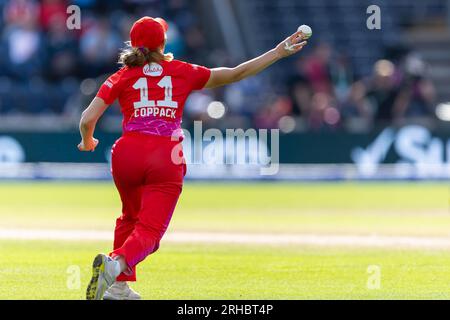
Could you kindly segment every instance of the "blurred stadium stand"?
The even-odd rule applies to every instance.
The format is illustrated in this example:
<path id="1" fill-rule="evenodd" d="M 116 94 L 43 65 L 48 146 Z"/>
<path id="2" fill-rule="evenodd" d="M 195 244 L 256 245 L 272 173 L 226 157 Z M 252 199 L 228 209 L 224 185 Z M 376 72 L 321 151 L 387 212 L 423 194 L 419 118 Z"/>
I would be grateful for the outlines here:
<path id="1" fill-rule="evenodd" d="M 261 176 L 260 165 L 190 165 L 187 179 L 241 179 L 324 180 L 381 179 L 450 179 L 450 0 L 187 0 L 0 0 L 0 109 L 0 179 L 109 179 L 110 148 L 121 132 L 121 117 L 117 103 L 108 110 L 97 126 L 96 135 L 102 143 L 94 153 L 81 154 L 75 147 L 79 140 L 78 123 L 80 115 L 106 77 L 118 69 L 117 58 L 120 49 L 128 39 L 129 29 L 135 20 L 144 15 L 164 17 L 170 24 L 167 47 L 179 59 L 211 67 L 232 66 L 270 49 L 304 23 L 311 26 L 314 34 L 308 46 L 299 54 L 279 62 L 258 76 L 223 88 L 194 92 L 186 103 L 183 126 L 193 132 L 194 120 L 201 120 L 203 128 L 271 128 L 280 129 L 280 170 L 275 176 Z M 81 30 L 69 30 L 66 25 L 67 6 L 72 4 L 81 7 Z M 369 30 L 366 25 L 369 5 L 378 5 L 381 10 L 381 30 Z M 185 147 L 185 154 L 196 152 Z M 248 151 L 245 157 L 255 156 Z M 203 149 L 209 143 L 203 140 Z"/>
<path id="2" fill-rule="evenodd" d="M 178 58 L 212 67 L 235 64 L 268 50 L 304 23 L 312 26 L 313 36 L 309 46 L 299 55 L 276 64 L 260 76 L 217 90 L 207 90 L 193 94 L 185 108 L 186 127 L 194 120 L 203 120 L 206 125 L 222 128 L 235 127 L 279 128 L 286 133 L 297 131 L 367 131 L 379 126 L 416 122 L 433 127 L 446 126 L 445 121 L 436 116 L 435 108 L 439 103 L 450 101 L 450 37 L 448 25 L 449 0 L 410 1 L 368 0 L 304 0 L 300 1 L 284 0 L 195 0 L 130 0 L 126 1 L 88 0 L 69 1 L 61 0 L 0 0 L 0 47 L 4 53 L 0 58 L 0 127 L 2 131 L 15 130 L 75 130 L 80 113 L 90 100 L 105 77 L 117 69 L 117 53 L 127 39 L 130 26 L 135 19 L 143 15 L 162 16 L 170 22 L 168 49 Z M 67 16 L 66 9 L 71 3 L 81 7 L 82 30 L 68 30 L 65 24 Z M 367 7 L 373 4 L 381 6 L 382 30 L 366 29 Z M 116 106 L 110 109 L 99 127 L 107 131 L 120 131 L 120 115 Z M 216 119 L 213 106 L 215 101 L 221 101 L 226 109 L 224 116 Z"/>
<path id="3" fill-rule="evenodd" d="M 316 0 L 294 1 L 285 0 L 273 1 L 272 0 L 233 1 L 246 41 L 248 55 L 254 55 L 269 48 L 279 39 L 295 30 L 300 23 L 307 23 L 314 29 L 310 47 L 303 52 L 310 58 L 300 57 L 297 68 L 292 68 L 293 61 L 288 60 L 271 68 L 272 84 L 282 92 L 286 90 L 286 82 L 279 82 L 289 73 L 293 79 L 291 97 L 300 114 L 303 112 L 305 118 L 312 116 L 311 122 L 307 123 L 306 129 L 324 129 L 321 120 L 325 121 L 325 127 L 333 126 L 334 120 L 329 123 L 317 115 L 314 109 L 326 109 L 330 106 L 336 108 L 336 114 L 340 115 L 337 125 L 343 124 L 346 129 L 369 129 L 376 123 L 384 125 L 414 118 L 426 123 L 436 125 L 434 108 L 438 102 L 450 100 L 450 46 L 450 37 L 447 20 L 448 1 L 441 0 L 419 1 L 378 1 L 350 0 L 336 1 Z M 368 79 L 373 72 L 374 66 L 379 59 L 386 59 L 394 63 L 393 70 L 378 70 L 383 73 L 389 73 L 382 81 L 393 81 L 389 88 L 382 88 Z M 381 30 L 369 30 L 366 26 L 366 9 L 373 3 L 381 7 Z M 386 93 L 390 96 L 385 103 L 379 99 L 380 93 Z M 326 94 L 318 96 L 320 103 L 315 107 L 314 96 L 317 92 Z M 312 92 L 308 92 L 307 84 L 313 84 Z M 390 69 L 386 63 L 382 69 Z M 364 101 L 361 96 L 367 97 L 369 101 Z M 370 103 L 374 96 L 376 103 Z"/>

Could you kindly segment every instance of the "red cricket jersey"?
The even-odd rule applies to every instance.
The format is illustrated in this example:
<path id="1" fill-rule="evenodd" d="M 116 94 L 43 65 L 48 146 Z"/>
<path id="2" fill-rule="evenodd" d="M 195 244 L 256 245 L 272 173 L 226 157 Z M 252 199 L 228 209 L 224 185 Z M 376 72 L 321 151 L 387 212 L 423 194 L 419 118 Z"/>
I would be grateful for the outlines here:
<path id="1" fill-rule="evenodd" d="M 203 88 L 209 79 L 211 71 L 205 67 L 191 64 L 177 60 L 146 64 L 142 67 L 123 67 L 107 79 L 99 89 L 97 96 L 103 99 L 108 104 L 112 104 L 118 97 L 123 117 L 123 132 L 136 131 L 154 135 L 182 137 L 181 123 L 183 110 L 186 99 L 193 90 L 199 90 Z"/>

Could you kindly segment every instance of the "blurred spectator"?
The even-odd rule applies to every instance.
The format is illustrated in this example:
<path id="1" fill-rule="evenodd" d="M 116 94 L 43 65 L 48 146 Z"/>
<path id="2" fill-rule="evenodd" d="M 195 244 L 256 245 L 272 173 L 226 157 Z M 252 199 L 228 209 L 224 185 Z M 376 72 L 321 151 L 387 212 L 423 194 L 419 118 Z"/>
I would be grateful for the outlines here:
<path id="1" fill-rule="evenodd" d="M 342 107 L 342 111 L 343 117 L 350 119 L 356 119 L 363 120 L 363 124 L 366 125 L 372 122 L 374 114 L 374 109 L 367 98 L 366 94 L 367 94 L 366 88 L 362 80 L 354 83 L 351 87 L 347 97 L 344 101 Z"/>
<path id="2" fill-rule="evenodd" d="M 297 65 L 297 73 L 288 83 L 289 93 L 293 103 L 293 114 L 301 117 L 306 121 L 307 127 L 311 130 L 325 130 L 337 127 L 341 120 L 341 115 L 339 109 L 339 104 L 340 100 L 344 100 L 351 82 L 349 63 L 344 54 L 339 55 L 337 61 L 332 61 L 333 53 L 330 46 L 326 43 L 320 43 L 314 49 L 311 55 L 305 58 L 299 58 Z M 334 96 L 338 93 L 339 100 Z"/>
<path id="3" fill-rule="evenodd" d="M 395 119 L 429 117 L 434 115 L 434 108 L 436 101 L 436 95 L 434 86 L 432 82 L 426 78 L 426 66 L 423 60 L 419 57 L 413 54 L 411 54 L 406 57 L 405 64 L 405 78 L 399 89 L 399 93 L 394 103 L 393 110 L 393 115 Z"/>
<path id="4" fill-rule="evenodd" d="M 80 41 L 80 49 L 83 71 L 83 75 L 86 77 L 94 77 L 100 74 L 115 71 L 117 65 L 116 62 L 119 48 L 123 45 L 118 31 L 115 30 L 111 25 L 108 18 L 103 18 L 104 17 L 96 20 L 94 24 L 90 26 L 88 30 L 82 34 Z"/>
<path id="5" fill-rule="evenodd" d="M 229 107 L 230 111 L 234 114 L 243 115 L 249 118 L 253 116 L 260 106 L 266 102 L 266 96 L 263 84 L 260 78 L 256 77 L 252 77 L 232 84 L 222 88 L 224 101 Z"/>
<path id="6" fill-rule="evenodd" d="M 68 30 L 65 26 L 65 19 L 58 15 L 54 15 L 47 25 L 48 30 L 47 39 L 47 51 L 46 74 L 47 78 L 51 81 L 60 81 L 66 77 L 70 77 L 77 74 L 78 54 L 77 50 L 78 48 L 74 33 Z"/>
<path id="7" fill-rule="evenodd" d="M 169 29 L 167 33 L 167 39 L 166 48 L 167 52 L 172 52 L 175 56 L 180 57 L 178 56 L 183 56 L 185 52 L 185 45 L 183 37 L 178 29 L 178 27 L 174 24 L 172 22 L 168 21 L 169 27 Z"/>
<path id="8" fill-rule="evenodd" d="M 3 14 L 4 16 L 4 21 L 6 25 L 19 25 L 23 23 L 29 23 L 30 20 L 34 22 L 39 14 L 39 3 L 35 1 L 31 0 L 9 0 L 5 5 Z"/>
<path id="9" fill-rule="evenodd" d="M 391 62 L 387 60 L 380 60 L 375 65 L 372 77 L 368 79 L 365 84 L 366 86 L 366 96 L 374 111 L 376 120 L 386 122 L 392 120 L 393 116 L 393 106 L 398 94 L 398 84 L 395 75 L 395 65 Z"/>
<path id="10" fill-rule="evenodd" d="M 257 128 L 278 128 L 279 121 L 282 117 L 287 115 L 292 112 L 292 103 L 288 96 L 274 96 L 269 101 L 256 115 L 255 120 L 255 124 Z"/>
<path id="11" fill-rule="evenodd" d="M 189 4 L 187 0 L 169 0 L 164 2 L 165 8 L 165 12 L 168 16 L 172 17 L 173 22 L 184 32 L 185 31 L 194 24 L 195 19 L 189 7 Z"/>
<path id="12" fill-rule="evenodd" d="M 340 114 L 336 106 L 336 102 L 334 98 L 329 94 L 324 92 L 317 92 L 313 97 L 311 103 L 311 109 L 308 116 L 307 121 L 310 129 L 315 131 L 320 130 L 328 129 L 337 127 L 341 119 Z"/>
<path id="13" fill-rule="evenodd" d="M 204 59 L 209 53 L 208 49 L 206 46 L 206 41 L 204 36 L 202 32 L 198 26 L 193 26 L 188 28 L 184 36 L 186 44 L 185 53 L 187 56 L 192 57 L 196 61 L 202 61 L 199 59 Z"/>
<path id="14" fill-rule="evenodd" d="M 66 1 L 60 0 L 42 0 L 40 8 L 40 24 L 44 31 L 48 30 L 50 24 L 54 23 L 55 20 L 61 21 L 66 19 L 67 15 L 66 11 L 67 9 L 67 5 Z M 60 27 L 65 28 L 65 25 Z"/>
<path id="15" fill-rule="evenodd" d="M 35 2 L 24 0 L 17 0 L 8 2 L 4 9 L 5 20 L 7 23 L 4 29 L 2 37 L 2 47 L 5 54 L 3 64 L 6 75 L 18 80 L 26 81 L 32 77 L 42 74 L 45 56 L 44 40 L 43 36 L 38 27 L 37 18 L 39 7 Z"/>
<path id="16" fill-rule="evenodd" d="M 335 94 L 339 102 L 345 100 L 349 92 L 351 86 L 354 80 L 353 75 L 353 70 L 349 56 L 342 52 L 338 52 L 336 58 L 330 66 L 330 72 Z"/>
<path id="17" fill-rule="evenodd" d="M 305 77 L 300 74 L 297 74 L 288 81 L 288 86 L 289 94 L 293 103 L 293 115 L 298 116 L 307 116 L 310 110 L 311 105 L 312 93 L 312 89 L 309 83 Z"/>
<path id="18" fill-rule="evenodd" d="M 314 50 L 313 54 L 308 57 L 304 60 L 303 65 L 304 73 L 308 80 L 314 92 L 321 92 L 329 94 L 333 94 L 334 89 L 333 88 L 330 70 L 330 61 L 332 52 L 330 46 L 326 43 L 320 43 Z"/>

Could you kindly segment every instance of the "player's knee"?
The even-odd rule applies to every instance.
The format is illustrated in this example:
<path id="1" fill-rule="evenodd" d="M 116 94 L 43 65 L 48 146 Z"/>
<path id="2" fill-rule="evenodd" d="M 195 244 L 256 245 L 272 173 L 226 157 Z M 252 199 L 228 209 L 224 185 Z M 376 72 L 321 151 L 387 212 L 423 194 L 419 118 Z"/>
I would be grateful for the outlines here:
<path id="1" fill-rule="evenodd" d="M 160 246 L 160 243 L 161 242 L 157 241 L 154 246 L 151 252 L 151 254 L 157 251 L 158 250 Z"/>
<path id="2" fill-rule="evenodd" d="M 161 227 L 156 227 L 154 226 L 140 222 L 136 224 L 135 230 L 145 239 L 150 239 L 156 242 L 160 241 L 165 231 L 165 228 Z"/>

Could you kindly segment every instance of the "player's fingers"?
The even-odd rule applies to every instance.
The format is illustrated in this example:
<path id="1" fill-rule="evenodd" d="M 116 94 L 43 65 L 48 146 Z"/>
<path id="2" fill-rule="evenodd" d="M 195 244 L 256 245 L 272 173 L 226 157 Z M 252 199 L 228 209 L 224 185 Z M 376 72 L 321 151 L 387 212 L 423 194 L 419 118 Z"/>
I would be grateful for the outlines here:
<path id="1" fill-rule="evenodd" d="M 303 32 L 299 31 L 298 34 L 298 36 L 293 39 L 292 42 L 294 44 L 295 44 L 307 39 L 307 37 Z"/>
<path id="2" fill-rule="evenodd" d="M 301 31 L 297 31 L 290 36 L 290 37 L 292 40 L 299 37 L 302 33 Z"/>
<path id="3" fill-rule="evenodd" d="M 292 47 L 295 48 L 302 47 L 306 45 L 307 43 L 307 41 L 302 41 L 301 43 L 293 44 Z"/>
<path id="4" fill-rule="evenodd" d="M 300 37 L 301 39 L 302 32 L 300 31 L 298 31 L 296 32 L 289 37 L 288 36 L 288 41 L 291 43 L 295 43 L 297 42 Z"/>
<path id="5" fill-rule="evenodd" d="M 292 48 L 294 52 L 300 51 L 307 43 L 307 41 L 303 41 L 303 42 L 293 45 Z"/>

